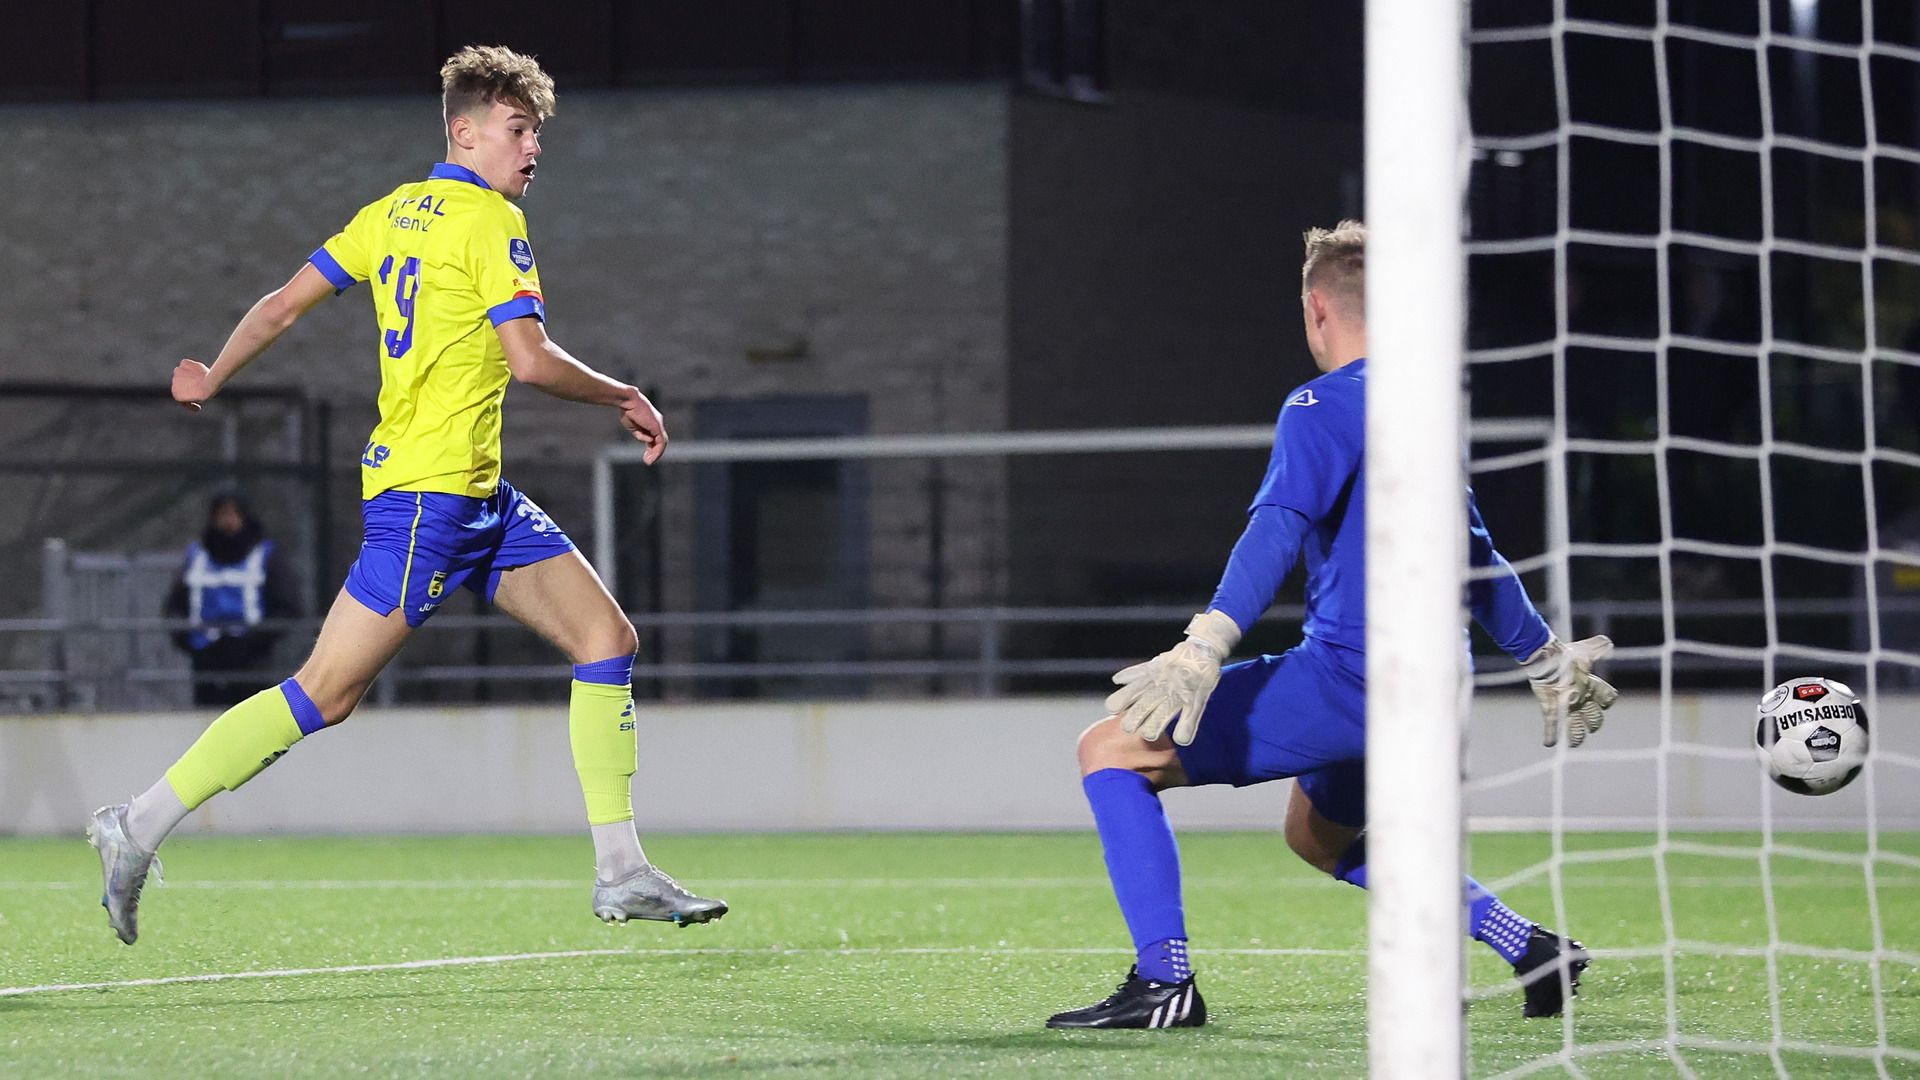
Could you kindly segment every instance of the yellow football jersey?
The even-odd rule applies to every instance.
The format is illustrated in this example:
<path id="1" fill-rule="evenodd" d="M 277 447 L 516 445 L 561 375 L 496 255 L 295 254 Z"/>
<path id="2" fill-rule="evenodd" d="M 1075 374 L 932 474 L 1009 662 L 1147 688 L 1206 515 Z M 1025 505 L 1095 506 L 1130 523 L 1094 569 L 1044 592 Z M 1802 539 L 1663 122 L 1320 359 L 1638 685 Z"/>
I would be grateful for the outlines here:
<path id="1" fill-rule="evenodd" d="M 406 184 L 360 211 L 309 259 L 339 291 L 365 280 L 371 284 L 380 338 L 379 421 L 362 455 L 363 499 L 394 489 L 488 497 L 500 479 L 502 404 L 510 375 L 495 327 L 515 317 L 545 318 L 544 301 L 522 211 L 469 169 L 443 162 L 423 181 Z"/>

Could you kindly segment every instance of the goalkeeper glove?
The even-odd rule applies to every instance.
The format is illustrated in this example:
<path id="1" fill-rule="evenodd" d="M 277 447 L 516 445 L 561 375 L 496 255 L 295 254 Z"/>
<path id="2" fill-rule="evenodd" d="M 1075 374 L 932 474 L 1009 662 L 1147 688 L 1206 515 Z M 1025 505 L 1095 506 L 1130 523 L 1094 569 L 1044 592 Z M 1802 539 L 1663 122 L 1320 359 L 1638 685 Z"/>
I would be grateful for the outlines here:
<path id="1" fill-rule="evenodd" d="M 1149 661 L 1127 667 L 1111 678 L 1120 688 L 1105 700 L 1107 710 L 1121 718 L 1121 729 L 1151 743 L 1159 739 L 1176 715 L 1180 718 L 1172 736 L 1175 743 L 1184 746 L 1192 744 L 1208 700 L 1220 678 L 1221 664 L 1241 638 L 1241 631 L 1233 619 L 1216 609 L 1195 615 L 1186 628 L 1186 640 Z"/>
<path id="2" fill-rule="evenodd" d="M 1611 652 L 1614 644 L 1606 636 L 1595 636 L 1567 644 L 1553 637 L 1521 665 L 1544 717 L 1544 746 L 1555 746 L 1564 719 L 1569 748 L 1580 746 L 1588 735 L 1601 729 L 1605 712 L 1618 698 L 1618 690 L 1592 672 L 1592 666 Z"/>

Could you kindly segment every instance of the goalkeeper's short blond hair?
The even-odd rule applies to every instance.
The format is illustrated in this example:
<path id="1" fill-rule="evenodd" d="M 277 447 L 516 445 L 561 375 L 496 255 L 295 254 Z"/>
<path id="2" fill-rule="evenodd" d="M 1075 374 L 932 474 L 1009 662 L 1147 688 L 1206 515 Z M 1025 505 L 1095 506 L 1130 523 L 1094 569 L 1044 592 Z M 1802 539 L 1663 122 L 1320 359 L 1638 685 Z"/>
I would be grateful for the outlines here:
<path id="1" fill-rule="evenodd" d="M 1331 229 L 1315 227 L 1304 233 L 1305 254 L 1302 271 L 1302 296 L 1318 287 L 1349 312 L 1365 317 L 1365 266 L 1366 226 L 1358 220 L 1344 219 Z"/>
<path id="2" fill-rule="evenodd" d="M 556 101 L 553 81 L 534 58 L 503 46 L 467 45 L 451 56 L 440 69 L 445 121 L 450 124 L 456 116 L 472 116 L 493 103 L 502 102 L 522 108 L 536 119 L 543 121 L 555 113 Z"/>

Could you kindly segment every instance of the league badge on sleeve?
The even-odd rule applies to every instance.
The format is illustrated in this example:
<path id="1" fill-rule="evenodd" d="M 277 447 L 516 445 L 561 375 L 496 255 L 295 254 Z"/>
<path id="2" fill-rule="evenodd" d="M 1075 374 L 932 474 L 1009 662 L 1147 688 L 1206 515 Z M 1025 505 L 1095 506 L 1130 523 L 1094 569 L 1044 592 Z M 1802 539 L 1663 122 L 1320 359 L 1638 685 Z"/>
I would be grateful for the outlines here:
<path id="1" fill-rule="evenodd" d="M 509 242 L 509 256 L 514 265 L 524 272 L 528 272 L 532 270 L 534 263 L 534 258 L 527 240 L 520 238 L 512 238 Z"/>

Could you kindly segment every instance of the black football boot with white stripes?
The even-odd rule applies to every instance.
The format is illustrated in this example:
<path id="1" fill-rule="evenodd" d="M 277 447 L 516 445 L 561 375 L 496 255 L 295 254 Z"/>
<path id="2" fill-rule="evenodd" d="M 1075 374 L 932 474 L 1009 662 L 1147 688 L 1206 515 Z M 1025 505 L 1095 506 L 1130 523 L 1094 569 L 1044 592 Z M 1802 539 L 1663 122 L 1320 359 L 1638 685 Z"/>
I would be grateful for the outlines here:
<path id="1" fill-rule="evenodd" d="M 1053 1015 L 1045 1026 L 1057 1029 L 1130 1029 L 1200 1027 L 1207 1021 L 1207 1011 L 1193 975 L 1179 982 L 1166 983 L 1140 978 L 1135 967 L 1113 994 L 1095 1005 Z"/>

